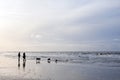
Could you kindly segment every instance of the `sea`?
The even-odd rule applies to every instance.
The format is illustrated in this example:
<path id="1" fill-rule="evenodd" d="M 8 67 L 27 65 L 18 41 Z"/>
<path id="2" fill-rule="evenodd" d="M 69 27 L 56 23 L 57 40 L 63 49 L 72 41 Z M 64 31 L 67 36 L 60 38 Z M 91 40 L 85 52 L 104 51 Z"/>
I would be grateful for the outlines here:
<path id="1" fill-rule="evenodd" d="M 53 62 L 54 62 L 56 59 L 58 63 L 68 63 L 83 64 L 97 64 L 95 65 L 99 64 L 109 66 L 116 66 L 120 67 L 120 52 L 118 51 L 82 51 L 84 52 L 80 51 L 54 51 L 48 52 L 46 51 L 40 52 L 26 51 L 27 60 L 35 60 L 37 58 L 41 58 L 41 61 L 47 61 L 48 58 L 50 58 L 52 63 Z M 6 56 L 6 57 L 15 59 L 19 57 L 18 56 L 17 53 L 19 52 L 14 51 L 16 52 L 5 52 L 1 54 L 5 56 Z M 22 53 L 21 51 L 21 57 L 22 55 L 23 51 Z"/>
<path id="2" fill-rule="evenodd" d="M 20 53 L 21 55 L 20 60 L 19 62 L 18 55 L 19 51 L 7 51 L 5 52 L 0 52 L 0 80 L 120 80 L 120 53 L 119 51 L 21 51 Z M 25 52 L 26 54 L 26 59 L 27 60 L 23 61 L 23 53 Z M 38 62 L 37 63 L 36 58 L 40 58 L 41 60 Z"/>

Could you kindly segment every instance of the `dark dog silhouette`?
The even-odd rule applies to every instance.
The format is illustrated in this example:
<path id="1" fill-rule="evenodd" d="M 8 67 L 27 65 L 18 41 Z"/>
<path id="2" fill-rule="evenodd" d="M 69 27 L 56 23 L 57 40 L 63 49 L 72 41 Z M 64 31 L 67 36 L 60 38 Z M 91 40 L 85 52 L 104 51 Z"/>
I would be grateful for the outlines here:
<path id="1" fill-rule="evenodd" d="M 48 57 L 47 62 L 50 63 L 51 59 L 49 58 Z"/>
<path id="2" fill-rule="evenodd" d="M 36 63 L 40 63 L 41 58 L 36 58 Z"/>

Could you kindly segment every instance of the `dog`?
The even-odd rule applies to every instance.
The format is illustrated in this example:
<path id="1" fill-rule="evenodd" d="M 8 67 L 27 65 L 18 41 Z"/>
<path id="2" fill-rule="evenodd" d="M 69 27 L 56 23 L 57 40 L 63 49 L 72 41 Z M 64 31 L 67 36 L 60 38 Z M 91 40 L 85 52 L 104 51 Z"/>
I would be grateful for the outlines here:
<path id="1" fill-rule="evenodd" d="M 49 59 L 48 57 L 47 62 L 50 63 L 51 61 L 50 57 Z"/>
<path id="2" fill-rule="evenodd" d="M 41 58 L 36 58 L 36 63 L 40 63 Z"/>

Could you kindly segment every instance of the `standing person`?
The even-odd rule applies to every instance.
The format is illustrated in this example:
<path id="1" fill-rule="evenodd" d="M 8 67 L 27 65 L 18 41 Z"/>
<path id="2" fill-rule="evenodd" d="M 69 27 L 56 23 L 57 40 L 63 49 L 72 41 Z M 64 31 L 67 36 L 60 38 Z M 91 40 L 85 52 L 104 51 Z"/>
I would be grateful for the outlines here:
<path id="1" fill-rule="evenodd" d="M 26 61 L 26 55 L 24 51 L 23 56 L 23 61 Z"/>
<path id="2" fill-rule="evenodd" d="M 21 56 L 19 51 L 18 56 L 18 61 L 20 61 L 20 56 Z"/>

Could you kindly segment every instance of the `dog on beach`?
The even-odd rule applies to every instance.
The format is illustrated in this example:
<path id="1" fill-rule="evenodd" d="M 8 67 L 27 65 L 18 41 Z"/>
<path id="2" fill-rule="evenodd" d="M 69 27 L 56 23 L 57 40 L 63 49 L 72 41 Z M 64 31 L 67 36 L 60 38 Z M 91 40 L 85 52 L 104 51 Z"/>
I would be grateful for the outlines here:
<path id="1" fill-rule="evenodd" d="M 36 58 L 36 63 L 40 63 L 41 58 Z"/>
<path id="2" fill-rule="evenodd" d="M 51 60 L 51 59 L 49 57 L 47 60 L 49 64 Z"/>

